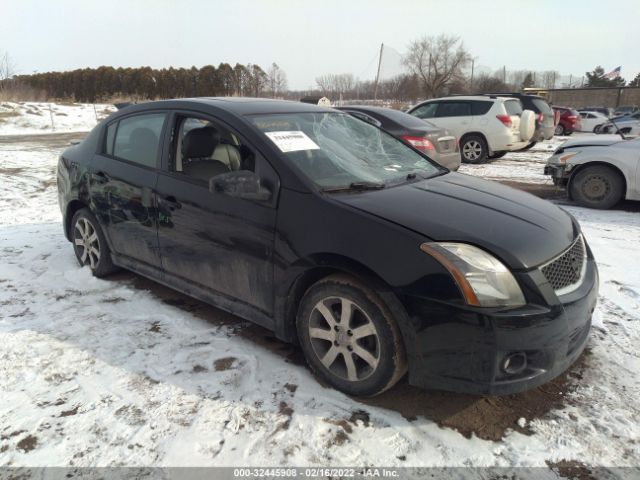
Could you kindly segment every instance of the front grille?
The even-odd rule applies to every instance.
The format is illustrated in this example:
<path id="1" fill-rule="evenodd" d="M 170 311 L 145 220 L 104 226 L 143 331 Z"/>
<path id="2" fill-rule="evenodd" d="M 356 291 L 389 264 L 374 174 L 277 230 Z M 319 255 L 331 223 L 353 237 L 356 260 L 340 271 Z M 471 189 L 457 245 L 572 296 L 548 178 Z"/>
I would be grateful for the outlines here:
<path id="1" fill-rule="evenodd" d="M 542 272 L 555 291 L 558 293 L 567 293 L 573 289 L 571 287 L 577 287 L 582 278 L 586 264 L 586 251 L 582 236 L 581 234 L 571 247 L 552 261 L 541 267 Z"/>

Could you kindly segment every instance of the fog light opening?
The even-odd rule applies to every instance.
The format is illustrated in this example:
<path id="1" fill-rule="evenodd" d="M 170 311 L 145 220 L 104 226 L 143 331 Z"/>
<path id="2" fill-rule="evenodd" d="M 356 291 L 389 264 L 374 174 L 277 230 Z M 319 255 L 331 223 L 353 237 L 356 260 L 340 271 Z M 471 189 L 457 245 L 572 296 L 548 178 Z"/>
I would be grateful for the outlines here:
<path id="1" fill-rule="evenodd" d="M 519 352 L 513 353 L 507 355 L 503 361 L 502 366 L 502 370 L 507 374 L 512 375 L 517 374 L 521 372 L 526 368 L 527 364 L 527 355 L 523 352 Z"/>

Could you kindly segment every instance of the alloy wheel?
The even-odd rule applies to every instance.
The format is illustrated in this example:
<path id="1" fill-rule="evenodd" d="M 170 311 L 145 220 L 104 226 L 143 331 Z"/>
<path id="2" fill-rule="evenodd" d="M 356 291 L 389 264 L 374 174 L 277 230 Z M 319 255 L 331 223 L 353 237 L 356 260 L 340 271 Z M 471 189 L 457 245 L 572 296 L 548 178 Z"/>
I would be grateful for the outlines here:
<path id="1" fill-rule="evenodd" d="M 474 140 L 470 140 L 464 144 L 463 149 L 463 154 L 466 160 L 476 160 L 481 157 L 482 153 L 482 146 L 479 142 Z"/>
<path id="2" fill-rule="evenodd" d="M 309 335 L 314 353 L 327 370 L 338 377 L 350 381 L 360 381 L 366 379 L 375 372 L 380 361 L 380 341 L 376 327 L 367 314 L 355 302 L 343 297 L 328 297 L 320 301 L 314 306 L 309 323 Z"/>
<path id="3" fill-rule="evenodd" d="M 89 264 L 92 270 L 96 268 L 100 259 L 100 245 L 98 235 L 95 228 L 87 218 L 80 217 L 76 222 L 74 230 L 74 241 L 80 262 L 84 265 Z"/>

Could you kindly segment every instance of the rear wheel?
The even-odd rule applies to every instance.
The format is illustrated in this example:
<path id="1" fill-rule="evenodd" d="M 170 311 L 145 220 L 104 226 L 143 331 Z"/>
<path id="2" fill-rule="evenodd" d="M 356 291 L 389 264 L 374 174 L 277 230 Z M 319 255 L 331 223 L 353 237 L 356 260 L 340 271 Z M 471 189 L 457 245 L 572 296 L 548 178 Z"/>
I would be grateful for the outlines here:
<path id="1" fill-rule="evenodd" d="M 488 149 L 483 138 L 477 135 L 469 135 L 464 137 L 461 142 L 461 158 L 463 163 L 467 163 L 476 164 L 484 162 L 487 158 Z"/>
<path id="2" fill-rule="evenodd" d="M 71 222 L 72 230 L 71 235 L 75 254 L 78 261 L 81 266 L 88 265 L 95 277 L 103 277 L 111 273 L 117 269 L 113 264 L 111 260 L 110 251 L 103 233 L 95 217 L 86 207 L 77 211 L 73 217 Z"/>
<path id="3" fill-rule="evenodd" d="M 404 347 L 399 329 L 386 306 L 375 292 L 352 278 L 344 275 L 331 275 L 312 286 L 305 294 L 300 304 L 297 319 L 298 336 L 308 364 L 317 375 L 334 387 L 348 394 L 358 396 L 374 396 L 393 386 L 407 371 Z"/>
<path id="4" fill-rule="evenodd" d="M 558 124 L 555 128 L 555 135 L 556 135 L 560 136 L 565 135 L 565 129 L 563 125 L 562 124 Z"/>
<path id="5" fill-rule="evenodd" d="M 609 167 L 598 165 L 597 166 L 587 167 L 578 171 L 571 180 L 570 185 L 570 192 L 573 199 L 582 205 L 590 208 L 607 209 L 616 205 L 622 198 L 624 194 L 624 181 L 620 174 Z"/>

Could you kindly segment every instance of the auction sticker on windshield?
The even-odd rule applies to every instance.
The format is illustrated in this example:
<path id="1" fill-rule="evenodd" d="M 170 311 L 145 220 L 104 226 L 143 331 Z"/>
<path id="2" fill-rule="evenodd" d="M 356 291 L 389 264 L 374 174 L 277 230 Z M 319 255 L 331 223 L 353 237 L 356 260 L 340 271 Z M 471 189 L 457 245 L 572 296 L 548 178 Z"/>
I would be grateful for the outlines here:
<path id="1" fill-rule="evenodd" d="M 283 153 L 305 150 L 315 150 L 320 148 L 317 144 L 302 131 L 279 131 L 275 132 L 264 132 Z"/>

